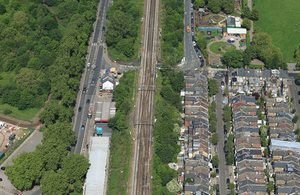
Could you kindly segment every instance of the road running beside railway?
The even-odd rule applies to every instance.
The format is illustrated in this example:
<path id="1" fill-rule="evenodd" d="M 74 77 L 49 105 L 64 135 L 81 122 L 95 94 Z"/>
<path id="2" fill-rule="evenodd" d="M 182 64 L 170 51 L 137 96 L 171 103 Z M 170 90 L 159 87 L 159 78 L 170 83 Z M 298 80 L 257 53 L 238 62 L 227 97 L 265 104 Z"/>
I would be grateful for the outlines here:
<path id="1" fill-rule="evenodd" d="M 134 195 L 151 195 L 152 162 L 153 156 L 153 138 L 155 93 L 155 74 L 158 44 L 159 12 L 159 7 L 160 3 L 159 0 L 146 0 L 145 5 L 144 36 L 142 48 L 141 70 L 139 77 L 138 93 L 137 94 L 134 126 L 135 134 L 135 149 L 133 158 L 130 190 L 129 194 Z"/>

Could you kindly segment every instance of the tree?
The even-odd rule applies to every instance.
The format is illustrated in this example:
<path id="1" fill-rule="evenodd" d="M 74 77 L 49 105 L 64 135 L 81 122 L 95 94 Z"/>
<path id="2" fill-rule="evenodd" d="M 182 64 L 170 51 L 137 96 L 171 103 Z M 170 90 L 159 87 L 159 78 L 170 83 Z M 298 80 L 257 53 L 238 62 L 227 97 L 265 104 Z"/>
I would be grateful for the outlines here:
<path id="1" fill-rule="evenodd" d="M 267 185 L 267 192 L 270 193 L 270 192 L 275 190 L 274 185 L 274 184 L 271 180 Z"/>
<path id="2" fill-rule="evenodd" d="M 300 82 L 300 74 L 298 74 L 297 81 L 299 84 Z"/>
<path id="3" fill-rule="evenodd" d="M 25 190 L 30 189 L 34 186 L 32 185 L 38 184 L 44 172 L 45 171 L 43 162 L 40 157 L 42 157 L 38 151 L 34 151 L 29 153 L 23 152 L 20 154 L 14 159 L 12 159 L 13 165 L 7 165 L 5 172 L 9 179 L 16 188 L 22 191 Z"/>
<path id="4" fill-rule="evenodd" d="M 229 93 L 229 89 L 226 87 L 224 90 L 225 97 L 226 95 L 227 97 Z"/>
<path id="5" fill-rule="evenodd" d="M 216 172 L 212 172 L 211 176 L 213 177 L 211 178 L 215 178 L 217 175 L 217 173 Z"/>
<path id="6" fill-rule="evenodd" d="M 251 19 L 255 21 L 257 21 L 259 18 L 259 11 L 256 7 L 254 8 L 253 9 L 251 13 Z"/>
<path id="7" fill-rule="evenodd" d="M 212 161 L 213 168 L 214 167 L 218 167 L 219 161 L 219 160 L 218 156 L 213 156 Z"/>
<path id="8" fill-rule="evenodd" d="M 193 4 L 193 5 L 195 9 L 199 9 L 200 7 L 204 7 L 205 3 L 203 0 L 195 0 Z"/>
<path id="9" fill-rule="evenodd" d="M 198 48 L 203 51 L 207 46 L 207 41 L 205 36 L 201 33 L 197 33 L 195 39 L 196 43 Z"/>
<path id="10" fill-rule="evenodd" d="M 230 195 L 236 195 L 236 192 L 233 190 L 231 190 L 229 194 Z"/>
<path id="11" fill-rule="evenodd" d="M 229 165 L 230 165 L 234 164 L 234 158 L 235 160 L 234 154 L 231 153 L 227 155 L 226 159 L 226 163 Z"/>
<path id="12" fill-rule="evenodd" d="M 81 194 L 83 190 L 82 183 L 81 181 L 77 180 L 74 184 L 74 191 L 77 193 Z"/>
<path id="13" fill-rule="evenodd" d="M 41 180 L 41 186 L 40 188 L 43 193 L 43 194 L 47 195 L 58 194 L 68 194 L 69 192 L 69 184 L 67 181 L 67 177 L 60 171 L 56 173 L 57 172 L 51 171 L 47 171 L 49 172 L 45 172 L 45 173 Z"/>
<path id="14" fill-rule="evenodd" d="M 293 115 L 296 111 L 296 109 L 293 109 L 292 112 Z"/>
<path id="15" fill-rule="evenodd" d="M 217 122 L 215 121 L 211 121 L 210 124 L 209 128 L 212 133 L 216 132 L 217 126 Z"/>
<path id="16" fill-rule="evenodd" d="M 4 114 L 7 115 L 11 114 L 12 112 L 10 109 L 6 108 L 4 110 Z"/>
<path id="17" fill-rule="evenodd" d="M 1 2 L 0 5 L 0 15 L 4 15 L 2 14 L 6 13 L 6 8 Z"/>
<path id="18" fill-rule="evenodd" d="M 261 28 L 259 26 L 255 26 L 253 30 L 254 35 L 256 33 L 260 33 L 261 32 Z"/>
<path id="19" fill-rule="evenodd" d="M 42 63 L 40 59 L 35 57 L 34 57 L 30 59 L 28 63 L 27 67 L 33 69 L 38 70 L 42 67 Z"/>
<path id="20" fill-rule="evenodd" d="M 245 66 L 248 65 L 250 65 L 252 59 L 255 59 L 257 56 L 257 50 L 251 45 L 247 46 L 247 47 L 243 53 L 243 61 Z"/>
<path id="21" fill-rule="evenodd" d="M 231 124 L 230 121 L 227 121 L 225 125 L 225 130 L 228 132 L 230 132 L 231 128 Z"/>
<path id="22" fill-rule="evenodd" d="M 212 79 L 209 79 L 208 81 L 209 95 L 210 96 L 211 96 L 216 94 L 219 88 L 217 81 Z"/>
<path id="23" fill-rule="evenodd" d="M 209 0 L 208 3 L 208 8 L 214 13 L 219 13 L 221 10 L 221 1 L 217 0 Z"/>
<path id="24" fill-rule="evenodd" d="M 222 59 L 223 61 L 228 67 L 241 68 L 244 66 L 242 61 L 243 53 L 242 51 L 238 50 L 231 50 L 227 52 L 223 55 Z"/>
<path id="25" fill-rule="evenodd" d="M 222 4 L 222 7 L 224 11 L 226 14 L 230 14 L 234 12 L 235 6 L 235 0 L 224 0 Z"/>
<path id="26" fill-rule="evenodd" d="M 298 135 L 300 132 L 300 128 L 298 128 L 295 130 L 295 134 Z"/>
<path id="27" fill-rule="evenodd" d="M 211 110 L 214 112 L 216 109 L 216 103 L 217 102 L 213 101 L 210 106 L 211 106 Z"/>
<path id="28" fill-rule="evenodd" d="M 245 6 L 242 11 L 241 17 L 244 18 L 250 18 L 251 16 L 251 11 L 249 7 L 247 6 Z"/>
<path id="29" fill-rule="evenodd" d="M 179 93 L 185 86 L 185 81 L 183 71 L 177 71 L 179 72 L 172 71 L 168 73 L 168 77 L 170 82 L 170 84 L 174 92 Z"/>
<path id="30" fill-rule="evenodd" d="M 251 20 L 247 18 L 244 18 L 242 23 L 242 27 L 248 29 L 246 30 L 250 30 L 250 29 L 252 25 Z"/>
<path id="31" fill-rule="evenodd" d="M 235 189 L 235 185 L 233 183 L 229 183 L 228 187 L 230 190 L 234 190 Z"/>
<path id="32" fill-rule="evenodd" d="M 64 175 L 66 175 L 67 179 L 68 182 L 72 184 L 73 183 L 76 181 L 82 181 L 90 166 L 88 159 L 86 159 L 83 155 L 71 154 L 69 155 L 63 159 L 62 166 L 62 170 Z"/>
<path id="33" fill-rule="evenodd" d="M 296 116 L 294 116 L 292 120 L 293 122 L 294 123 L 298 123 L 296 122 L 300 119 L 299 118 L 296 114 Z"/>
<path id="34" fill-rule="evenodd" d="M 300 63 L 300 44 L 299 44 L 296 49 L 294 53 L 294 56 L 298 63 L 299 61 Z"/>
<path id="35" fill-rule="evenodd" d="M 219 135 L 216 133 L 215 132 L 212 136 L 212 142 L 215 146 L 217 144 L 219 139 Z"/>

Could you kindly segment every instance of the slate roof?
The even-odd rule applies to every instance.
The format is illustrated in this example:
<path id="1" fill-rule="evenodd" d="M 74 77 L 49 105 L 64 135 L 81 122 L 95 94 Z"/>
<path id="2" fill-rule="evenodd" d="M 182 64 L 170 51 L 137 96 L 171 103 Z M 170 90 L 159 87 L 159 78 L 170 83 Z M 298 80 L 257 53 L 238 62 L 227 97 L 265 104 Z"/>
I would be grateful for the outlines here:
<path id="1" fill-rule="evenodd" d="M 237 129 L 235 129 L 236 134 L 237 133 L 242 132 L 244 131 L 245 132 L 255 133 L 259 133 L 259 128 L 257 127 L 250 126 L 246 126 L 244 127 L 240 127 Z"/>
<path id="2" fill-rule="evenodd" d="M 268 69 L 264 69 L 263 72 L 263 77 L 268 78 L 271 76 L 271 71 Z"/>
<path id="3" fill-rule="evenodd" d="M 255 69 L 254 72 L 254 76 L 257 77 L 263 77 L 263 71 L 260 69 Z"/>
<path id="4" fill-rule="evenodd" d="M 279 77 L 282 78 L 288 78 L 288 71 L 286 70 L 280 70 L 280 74 Z"/>
<path id="5" fill-rule="evenodd" d="M 277 193 L 290 194 L 297 192 L 297 194 L 300 194 L 299 191 L 300 193 L 300 187 L 296 186 L 292 187 L 283 186 L 285 187 L 277 186 Z"/>
<path id="6" fill-rule="evenodd" d="M 258 184 L 250 180 L 246 180 L 248 179 L 241 181 L 238 183 L 239 189 L 239 194 L 246 192 L 266 192 L 266 185 L 264 184 Z"/>
<path id="7" fill-rule="evenodd" d="M 246 71 L 246 77 L 254 77 L 254 69 L 246 69 L 245 73 Z"/>
<path id="8" fill-rule="evenodd" d="M 246 74 L 245 73 L 245 69 L 243 68 L 239 68 L 237 71 L 237 76 L 242 76 L 243 78 Z"/>

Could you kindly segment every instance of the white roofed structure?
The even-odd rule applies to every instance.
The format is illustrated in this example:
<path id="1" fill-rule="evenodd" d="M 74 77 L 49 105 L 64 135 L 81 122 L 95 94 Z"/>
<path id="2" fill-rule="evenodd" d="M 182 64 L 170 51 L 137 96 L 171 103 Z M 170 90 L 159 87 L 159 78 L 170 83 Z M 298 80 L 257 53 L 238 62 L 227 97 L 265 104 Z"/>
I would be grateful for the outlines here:
<path id="1" fill-rule="evenodd" d="M 83 195 L 105 195 L 106 193 L 106 176 L 107 172 L 106 171 L 106 167 L 109 162 L 109 138 L 107 137 L 91 137 L 91 141 L 89 151 L 89 161 L 91 165 L 87 173 L 87 176 L 86 181 L 84 185 Z"/>
<path id="2" fill-rule="evenodd" d="M 227 28 L 227 33 L 230 34 L 246 34 L 247 32 L 248 31 L 244 28 Z"/>

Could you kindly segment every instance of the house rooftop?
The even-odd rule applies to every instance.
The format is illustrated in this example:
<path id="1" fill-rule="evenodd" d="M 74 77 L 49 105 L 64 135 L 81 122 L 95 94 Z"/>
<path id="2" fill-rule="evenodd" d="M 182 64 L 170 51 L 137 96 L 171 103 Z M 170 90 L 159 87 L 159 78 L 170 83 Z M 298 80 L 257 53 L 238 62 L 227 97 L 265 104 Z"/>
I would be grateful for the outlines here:
<path id="1" fill-rule="evenodd" d="M 255 69 L 254 72 L 254 76 L 257 77 L 263 77 L 263 71 L 260 69 Z"/>
<path id="2" fill-rule="evenodd" d="M 246 74 L 245 73 L 245 69 L 243 68 L 238 68 L 237 72 L 237 76 L 242 76 L 243 78 Z"/>
<path id="3" fill-rule="evenodd" d="M 264 69 L 263 72 L 263 77 L 268 78 L 271 76 L 271 71 L 268 69 Z"/>
<path id="4" fill-rule="evenodd" d="M 246 73 L 246 77 L 254 77 L 254 69 L 247 69 L 245 71 Z"/>

